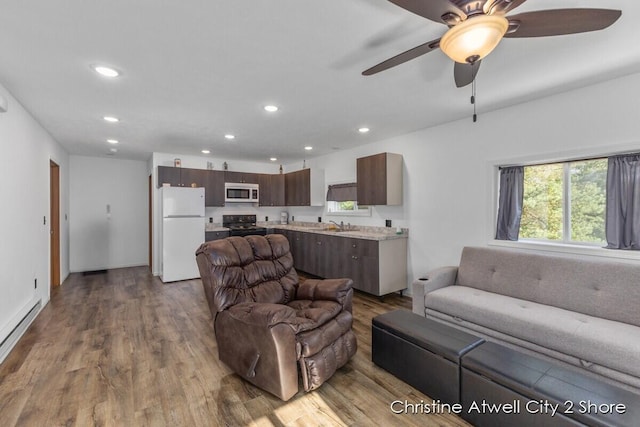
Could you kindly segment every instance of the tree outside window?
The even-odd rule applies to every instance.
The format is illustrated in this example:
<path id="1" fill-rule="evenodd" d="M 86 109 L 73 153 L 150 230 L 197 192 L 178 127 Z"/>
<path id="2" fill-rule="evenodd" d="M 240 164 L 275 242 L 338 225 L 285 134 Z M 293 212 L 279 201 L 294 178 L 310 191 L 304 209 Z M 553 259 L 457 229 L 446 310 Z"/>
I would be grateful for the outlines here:
<path id="1" fill-rule="evenodd" d="M 520 239 L 533 239 L 575 243 L 605 244 L 605 219 L 607 159 L 596 159 L 580 161 L 528 166 L 524 166 L 524 192 L 522 214 L 520 229 Z"/>

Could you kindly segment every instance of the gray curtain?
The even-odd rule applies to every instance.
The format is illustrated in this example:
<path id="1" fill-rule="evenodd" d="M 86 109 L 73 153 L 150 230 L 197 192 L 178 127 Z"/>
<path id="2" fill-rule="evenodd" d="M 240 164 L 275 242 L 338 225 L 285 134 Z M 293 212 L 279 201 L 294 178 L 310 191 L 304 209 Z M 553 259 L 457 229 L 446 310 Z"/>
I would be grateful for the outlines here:
<path id="1" fill-rule="evenodd" d="M 632 154 L 610 157 L 608 160 L 607 185 L 606 220 L 606 230 L 607 248 L 640 250 L 640 154 Z"/>
<path id="2" fill-rule="evenodd" d="M 356 183 L 347 183 L 345 184 L 341 184 L 329 185 L 326 198 L 327 201 L 334 201 L 338 202 L 349 201 L 357 201 L 357 188 Z"/>
<path id="3" fill-rule="evenodd" d="M 524 184 L 524 167 L 522 166 L 500 168 L 500 187 L 496 239 L 501 240 L 518 240 L 519 230 L 522 212 Z"/>

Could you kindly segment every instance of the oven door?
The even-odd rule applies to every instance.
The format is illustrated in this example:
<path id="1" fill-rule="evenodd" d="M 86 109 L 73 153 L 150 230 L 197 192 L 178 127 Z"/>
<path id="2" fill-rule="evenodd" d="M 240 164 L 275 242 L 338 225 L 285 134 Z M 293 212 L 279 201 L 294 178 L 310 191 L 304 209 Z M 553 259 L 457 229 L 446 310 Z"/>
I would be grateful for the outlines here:
<path id="1" fill-rule="evenodd" d="M 238 236 L 261 235 L 266 235 L 266 228 L 260 227 L 255 227 L 257 228 L 237 229 L 231 229 L 230 232 L 230 236 Z"/>

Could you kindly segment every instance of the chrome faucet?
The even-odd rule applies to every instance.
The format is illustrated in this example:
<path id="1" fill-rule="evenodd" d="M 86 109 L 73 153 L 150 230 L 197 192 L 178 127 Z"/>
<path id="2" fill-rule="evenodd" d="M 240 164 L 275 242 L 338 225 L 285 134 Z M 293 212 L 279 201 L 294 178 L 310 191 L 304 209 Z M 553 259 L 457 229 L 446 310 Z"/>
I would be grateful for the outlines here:
<path id="1" fill-rule="evenodd" d="M 344 223 L 342 220 L 339 225 L 338 223 L 332 220 L 330 221 L 329 222 L 334 224 L 339 227 L 340 231 L 343 231 L 344 229 Z"/>

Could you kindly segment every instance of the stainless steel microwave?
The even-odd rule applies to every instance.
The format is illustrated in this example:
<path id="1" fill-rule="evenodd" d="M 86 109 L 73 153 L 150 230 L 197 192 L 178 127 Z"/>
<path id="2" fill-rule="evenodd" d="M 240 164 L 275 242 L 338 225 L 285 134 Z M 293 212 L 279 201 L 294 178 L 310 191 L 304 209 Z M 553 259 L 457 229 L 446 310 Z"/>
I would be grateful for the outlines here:
<path id="1" fill-rule="evenodd" d="M 225 202 L 236 202 L 259 203 L 259 184 L 241 183 L 225 183 Z"/>

